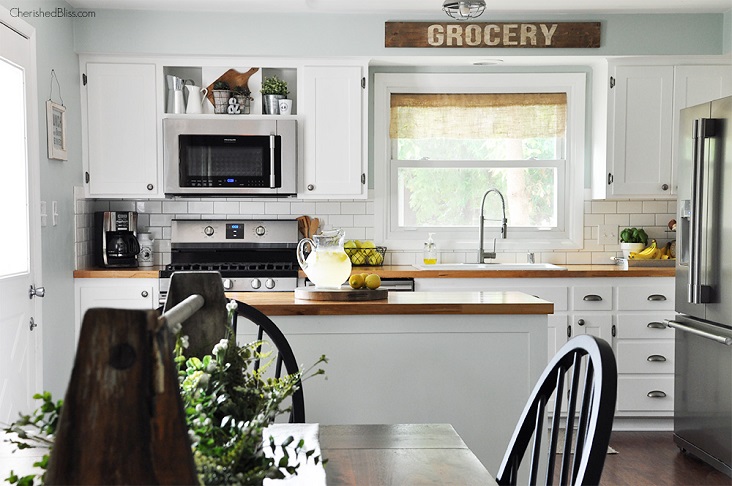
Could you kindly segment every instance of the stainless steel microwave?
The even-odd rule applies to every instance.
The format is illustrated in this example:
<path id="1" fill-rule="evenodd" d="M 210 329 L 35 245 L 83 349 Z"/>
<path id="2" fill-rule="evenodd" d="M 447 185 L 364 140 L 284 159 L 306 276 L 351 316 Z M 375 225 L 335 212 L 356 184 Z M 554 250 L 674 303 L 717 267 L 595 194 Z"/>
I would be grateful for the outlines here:
<path id="1" fill-rule="evenodd" d="M 257 120 L 241 117 L 222 115 L 220 119 L 196 118 L 184 116 L 163 119 L 164 153 L 164 193 L 171 195 L 204 196 L 292 196 L 296 195 L 297 149 L 297 126 L 295 120 Z"/>

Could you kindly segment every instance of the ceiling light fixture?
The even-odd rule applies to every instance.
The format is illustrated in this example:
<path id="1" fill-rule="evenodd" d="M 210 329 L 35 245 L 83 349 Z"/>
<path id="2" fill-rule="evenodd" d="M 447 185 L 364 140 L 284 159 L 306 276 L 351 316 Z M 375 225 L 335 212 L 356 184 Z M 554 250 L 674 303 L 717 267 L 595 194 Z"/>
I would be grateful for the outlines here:
<path id="1" fill-rule="evenodd" d="M 443 4 L 443 10 L 451 17 L 458 20 L 465 21 L 479 17 L 484 11 L 487 3 L 483 0 L 445 0 Z"/>

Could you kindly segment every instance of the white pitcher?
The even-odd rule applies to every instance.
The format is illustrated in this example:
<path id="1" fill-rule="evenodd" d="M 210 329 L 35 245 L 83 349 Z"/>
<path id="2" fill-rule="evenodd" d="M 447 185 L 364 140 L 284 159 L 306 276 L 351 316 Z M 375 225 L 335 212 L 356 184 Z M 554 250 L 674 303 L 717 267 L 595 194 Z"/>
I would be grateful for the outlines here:
<path id="1" fill-rule="evenodd" d="M 197 86 L 193 85 L 185 85 L 188 90 L 188 99 L 186 109 L 186 114 L 198 114 L 202 113 L 202 106 L 203 102 L 206 98 L 207 90 L 206 88 L 201 88 Z"/>

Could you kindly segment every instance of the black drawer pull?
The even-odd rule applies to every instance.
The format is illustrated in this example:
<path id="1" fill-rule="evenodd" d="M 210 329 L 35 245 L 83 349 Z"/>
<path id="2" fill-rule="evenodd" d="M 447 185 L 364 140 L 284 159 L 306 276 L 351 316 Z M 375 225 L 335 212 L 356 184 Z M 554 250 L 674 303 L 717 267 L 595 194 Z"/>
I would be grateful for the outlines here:
<path id="1" fill-rule="evenodd" d="M 585 295 L 583 298 L 584 301 L 598 302 L 603 300 L 601 296 L 594 294 L 588 294 L 590 295 Z"/>
<path id="2" fill-rule="evenodd" d="M 666 329 L 667 327 L 668 326 L 664 323 L 655 321 L 653 322 L 649 322 L 647 325 L 648 328 L 655 329 Z"/>
<path id="3" fill-rule="evenodd" d="M 667 299 L 664 295 L 658 294 L 653 294 L 647 297 L 648 302 L 649 301 L 666 301 Z"/>
<path id="4" fill-rule="evenodd" d="M 655 390 L 648 392 L 647 395 L 650 398 L 664 398 L 667 396 L 665 392 L 658 390 Z"/>
<path id="5" fill-rule="evenodd" d="M 663 362 L 667 361 L 665 357 L 661 355 L 650 355 L 649 357 L 648 355 L 647 361 L 652 362 Z"/>
<path id="6" fill-rule="evenodd" d="M 583 326 L 584 326 L 585 322 L 584 319 L 580 319 L 577 321 L 578 325 Z"/>

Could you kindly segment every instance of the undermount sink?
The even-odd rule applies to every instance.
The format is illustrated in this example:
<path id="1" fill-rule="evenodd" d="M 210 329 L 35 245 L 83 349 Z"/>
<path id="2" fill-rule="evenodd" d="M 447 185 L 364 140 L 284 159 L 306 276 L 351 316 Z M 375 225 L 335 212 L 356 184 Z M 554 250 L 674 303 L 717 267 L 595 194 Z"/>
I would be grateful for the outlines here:
<path id="1" fill-rule="evenodd" d="M 534 271 L 538 270 L 555 271 L 567 270 L 567 268 L 548 263 L 445 263 L 441 264 L 417 264 L 412 266 L 421 270 L 482 270 L 530 270 Z"/>

